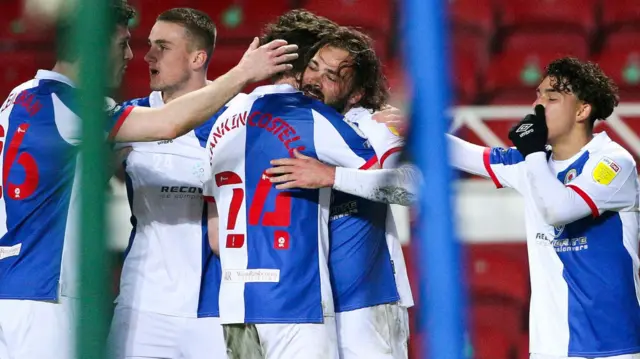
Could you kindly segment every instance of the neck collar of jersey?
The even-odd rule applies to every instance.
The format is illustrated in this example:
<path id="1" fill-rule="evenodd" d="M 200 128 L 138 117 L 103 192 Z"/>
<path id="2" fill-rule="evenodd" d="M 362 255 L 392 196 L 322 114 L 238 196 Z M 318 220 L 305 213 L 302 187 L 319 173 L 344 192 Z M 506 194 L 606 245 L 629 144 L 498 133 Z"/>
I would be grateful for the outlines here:
<path id="1" fill-rule="evenodd" d="M 278 93 L 296 93 L 300 91 L 294 87 L 288 84 L 278 84 L 274 85 L 268 85 L 260 86 L 253 90 L 252 94 L 258 95 L 262 95 Z"/>
<path id="2" fill-rule="evenodd" d="M 162 96 L 162 92 L 158 91 L 153 91 L 149 96 L 149 103 L 151 108 L 156 108 L 161 107 L 164 105 L 164 101 Z"/>
<path id="3" fill-rule="evenodd" d="M 566 160 L 552 160 L 557 164 L 572 163 L 583 154 L 588 151 L 593 150 L 600 148 L 606 144 L 611 141 L 606 132 L 601 132 L 594 135 L 592 139 L 576 154 L 570 158 Z"/>
<path id="4" fill-rule="evenodd" d="M 72 80 L 70 79 L 66 76 L 57 72 L 52 71 L 48 70 L 42 70 L 42 69 L 37 71 L 35 78 L 39 80 L 52 80 L 64 83 L 72 87 L 76 87 Z"/>

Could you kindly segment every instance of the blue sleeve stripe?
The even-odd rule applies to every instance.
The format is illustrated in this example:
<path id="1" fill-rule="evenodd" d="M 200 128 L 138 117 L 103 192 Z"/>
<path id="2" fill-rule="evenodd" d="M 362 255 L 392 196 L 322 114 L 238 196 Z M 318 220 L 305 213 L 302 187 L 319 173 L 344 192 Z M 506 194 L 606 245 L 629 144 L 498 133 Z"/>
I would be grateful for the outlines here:
<path id="1" fill-rule="evenodd" d="M 502 148 L 496 147 L 490 149 L 489 156 L 489 163 L 493 165 L 495 164 L 510 165 L 514 165 L 524 161 L 524 157 L 522 155 L 517 149 L 511 148 Z"/>

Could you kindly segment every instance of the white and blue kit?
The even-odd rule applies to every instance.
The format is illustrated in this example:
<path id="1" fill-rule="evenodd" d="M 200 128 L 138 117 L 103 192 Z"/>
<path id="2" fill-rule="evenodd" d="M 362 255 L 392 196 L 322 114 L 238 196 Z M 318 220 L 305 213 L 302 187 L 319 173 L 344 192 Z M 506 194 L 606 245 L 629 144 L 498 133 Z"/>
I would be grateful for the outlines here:
<path id="1" fill-rule="evenodd" d="M 366 140 L 334 110 L 316 100 L 307 97 L 289 85 L 262 86 L 237 101 L 232 101 L 213 127 L 208 145 L 212 168 L 211 179 L 204 192 L 214 198 L 218 209 L 220 228 L 219 235 L 222 272 L 219 300 L 220 317 L 223 324 L 254 323 L 268 357 L 293 357 L 302 353 L 311 358 L 337 358 L 336 331 L 333 319 L 334 309 L 328 266 L 330 189 L 280 191 L 275 189 L 263 171 L 271 167 L 269 160 L 291 156 L 294 149 L 331 164 L 355 168 L 368 168 L 377 163 L 377 157 Z M 286 327 L 297 326 L 295 338 L 288 338 Z"/>
<path id="2" fill-rule="evenodd" d="M 15 358 L 42 358 L 54 355 L 58 358 L 72 358 L 75 317 L 75 299 L 78 295 L 76 275 L 79 208 L 78 176 L 81 119 L 77 116 L 76 91 L 70 79 L 56 72 L 39 70 L 35 77 L 14 89 L 0 109 L 0 134 L 2 138 L 2 153 L 0 166 L 2 170 L 2 189 L 0 211 L 0 293 L 0 350 Z M 105 138 L 114 136 L 133 108 L 118 106 L 108 98 L 107 109 L 110 116 L 105 128 Z"/>
<path id="3" fill-rule="evenodd" d="M 632 156 L 604 133 L 599 133 L 578 153 L 569 159 L 560 161 L 543 152 L 531 154 L 525 158 L 514 148 L 485 148 L 467 143 L 454 137 L 450 137 L 453 165 L 463 170 L 491 178 L 498 188 L 512 187 L 524 197 L 527 239 L 532 291 L 530 314 L 530 350 L 533 358 L 619 358 L 637 358 L 640 354 L 640 261 L 638 257 L 639 191 L 636 164 Z"/>
<path id="4" fill-rule="evenodd" d="M 112 349 L 116 358 L 134 357 L 207 358 L 216 353 L 221 357 L 226 355 L 221 327 L 216 318 L 197 319 L 203 266 L 209 261 L 217 259 L 210 250 L 207 235 L 207 207 L 203 205 L 202 186 L 208 175 L 208 158 L 204 146 L 214 121 L 212 119 L 184 135 L 172 140 L 118 144 L 118 147 L 132 147 L 124 162 L 126 189 L 131 211 L 132 230 L 126 252 L 121 276 L 120 289 L 110 335 Z M 147 97 L 124 102 L 123 107 L 134 106 L 157 108 L 164 105 L 162 93 L 155 91 Z"/>

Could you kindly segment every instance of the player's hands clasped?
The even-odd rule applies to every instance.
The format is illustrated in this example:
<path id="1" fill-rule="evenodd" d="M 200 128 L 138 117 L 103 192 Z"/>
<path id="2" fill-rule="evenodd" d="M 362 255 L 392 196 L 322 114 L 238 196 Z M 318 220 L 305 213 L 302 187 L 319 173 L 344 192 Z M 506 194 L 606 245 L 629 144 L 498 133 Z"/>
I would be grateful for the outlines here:
<path id="1" fill-rule="evenodd" d="M 513 144 L 524 157 L 532 153 L 537 152 L 544 151 L 547 143 L 548 129 L 546 122 L 545 109 L 543 105 L 537 105 L 535 108 L 535 114 L 529 114 L 524 119 L 510 129 L 509 137 Z"/>
<path id="2" fill-rule="evenodd" d="M 294 44 L 288 45 L 285 40 L 275 40 L 259 47 L 259 40 L 256 36 L 251 44 L 236 67 L 246 78 L 249 83 L 261 81 L 266 79 L 278 73 L 292 69 L 290 62 L 298 58 L 297 50 L 298 46 Z"/>

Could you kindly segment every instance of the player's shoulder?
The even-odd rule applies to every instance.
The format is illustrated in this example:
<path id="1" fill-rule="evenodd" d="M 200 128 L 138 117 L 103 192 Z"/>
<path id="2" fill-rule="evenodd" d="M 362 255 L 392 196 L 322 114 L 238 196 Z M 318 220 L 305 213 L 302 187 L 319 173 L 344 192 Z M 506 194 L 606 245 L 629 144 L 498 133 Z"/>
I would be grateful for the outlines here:
<path id="1" fill-rule="evenodd" d="M 347 112 L 344 116 L 345 120 L 357 124 L 374 122 L 373 117 L 374 111 L 372 110 L 361 107 L 354 107 Z"/>
<path id="2" fill-rule="evenodd" d="M 150 100 L 150 96 L 146 96 L 148 97 L 144 97 L 136 98 L 124 101 L 120 103 L 120 106 L 125 107 L 133 106 L 140 107 L 151 107 Z"/>
<path id="3" fill-rule="evenodd" d="M 612 140 L 604 132 L 595 136 L 593 141 L 597 141 L 597 143 L 589 149 L 589 158 L 588 162 L 593 166 L 597 165 L 600 163 L 605 163 L 612 166 L 614 170 L 620 167 L 630 170 L 636 168 L 636 162 L 632 154 L 626 149 L 618 143 Z"/>

